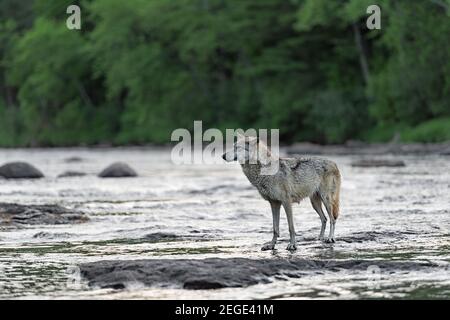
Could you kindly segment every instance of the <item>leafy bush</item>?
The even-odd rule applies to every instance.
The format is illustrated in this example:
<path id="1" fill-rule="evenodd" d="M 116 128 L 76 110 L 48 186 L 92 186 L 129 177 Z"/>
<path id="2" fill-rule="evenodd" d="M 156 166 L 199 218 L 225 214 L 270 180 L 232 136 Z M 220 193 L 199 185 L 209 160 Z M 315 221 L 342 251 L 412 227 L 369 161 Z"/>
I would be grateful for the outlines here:
<path id="1" fill-rule="evenodd" d="M 424 122 L 417 126 L 413 128 L 403 131 L 401 137 L 403 141 L 410 142 L 414 141 L 427 142 L 437 142 L 450 141 L 450 118 L 438 118 L 428 121 Z"/>

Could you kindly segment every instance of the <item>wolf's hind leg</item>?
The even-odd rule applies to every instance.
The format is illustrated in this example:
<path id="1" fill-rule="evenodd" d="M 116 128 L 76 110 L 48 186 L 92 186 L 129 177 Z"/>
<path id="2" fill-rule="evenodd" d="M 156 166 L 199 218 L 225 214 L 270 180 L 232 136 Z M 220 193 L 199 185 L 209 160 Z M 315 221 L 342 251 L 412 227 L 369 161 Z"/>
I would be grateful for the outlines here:
<path id="1" fill-rule="evenodd" d="M 327 240 L 326 238 L 326 242 L 330 243 L 334 243 L 335 241 L 334 234 L 335 230 L 335 226 L 336 220 L 333 214 L 332 209 L 332 201 L 331 196 L 327 195 L 322 197 L 322 200 L 327 211 L 328 215 L 330 219 L 330 227 L 329 236 Z"/>
<path id="2" fill-rule="evenodd" d="M 265 251 L 266 250 L 271 250 L 275 249 L 275 244 L 276 246 L 277 239 L 279 236 L 279 229 L 280 211 L 281 203 L 277 201 L 270 201 L 271 209 L 272 209 L 273 225 L 273 237 L 271 241 L 264 244 L 261 250 Z"/>
<path id="3" fill-rule="evenodd" d="M 326 227 L 327 219 L 322 209 L 322 202 L 319 195 L 316 193 L 310 197 L 310 200 L 312 205 L 314 209 L 318 214 L 320 218 L 321 222 L 321 228 L 319 238 L 319 240 L 323 240 Z"/>

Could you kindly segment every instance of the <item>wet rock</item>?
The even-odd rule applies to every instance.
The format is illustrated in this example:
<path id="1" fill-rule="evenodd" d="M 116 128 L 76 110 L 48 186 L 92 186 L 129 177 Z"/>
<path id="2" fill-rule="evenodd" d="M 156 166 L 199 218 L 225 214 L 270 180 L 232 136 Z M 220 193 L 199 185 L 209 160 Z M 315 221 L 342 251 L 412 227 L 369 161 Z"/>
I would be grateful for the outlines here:
<path id="1" fill-rule="evenodd" d="M 183 241 L 186 240 L 197 240 L 208 239 L 212 238 L 212 234 L 198 234 L 199 232 L 196 234 L 188 234 L 180 235 L 172 233 L 158 232 L 154 232 L 156 233 L 151 233 L 144 236 L 144 240 L 150 242 L 165 242 L 181 240 Z"/>
<path id="2" fill-rule="evenodd" d="M 69 163 L 78 163 L 83 161 L 83 158 L 76 156 L 71 156 L 73 157 L 69 157 L 65 159 L 64 158 L 64 162 Z"/>
<path id="3" fill-rule="evenodd" d="M 38 239 L 63 239 L 68 238 L 72 235 L 69 233 L 53 233 L 41 231 L 33 235 L 33 238 Z"/>
<path id="4" fill-rule="evenodd" d="M 405 165 L 404 161 L 400 160 L 380 159 L 363 159 L 361 160 L 355 161 L 350 165 L 353 167 L 404 167 Z"/>
<path id="5" fill-rule="evenodd" d="M 214 289 L 223 288 L 224 286 L 222 283 L 208 280 L 209 279 L 195 279 L 193 280 L 188 280 L 184 283 L 183 288 L 186 289 L 197 290 L 201 290 Z"/>
<path id="6" fill-rule="evenodd" d="M 410 238 L 408 237 L 412 236 L 419 234 L 413 231 L 412 231 L 406 230 L 401 231 L 378 231 L 356 232 L 351 235 L 352 236 L 340 237 L 339 241 L 350 243 L 365 243 L 373 241 L 380 242 L 386 242 L 390 243 L 394 241 L 404 240 Z"/>
<path id="7" fill-rule="evenodd" d="M 80 223 L 88 221 L 87 215 L 78 211 L 68 209 L 58 205 L 24 205 L 8 203 L 0 203 L 0 225 L 11 224 L 29 224 L 33 225 L 38 224 L 59 224 Z"/>
<path id="8" fill-rule="evenodd" d="M 58 178 L 75 177 L 79 177 L 86 176 L 86 173 L 82 172 L 74 171 L 66 171 L 57 176 L 59 177 Z"/>
<path id="9" fill-rule="evenodd" d="M 103 170 L 99 175 L 99 177 L 105 178 L 114 177 L 136 177 L 137 175 L 136 171 L 131 168 L 130 166 L 125 163 L 121 162 L 117 162 L 112 164 Z"/>
<path id="10" fill-rule="evenodd" d="M 147 240 L 157 242 L 161 241 L 174 240 L 182 237 L 172 233 L 154 232 L 156 233 L 147 234 L 144 238 Z"/>
<path id="11" fill-rule="evenodd" d="M 99 261 L 80 265 L 81 274 L 88 282 L 91 287 L 112 288 L 125 288 L 128 283 L 138 282 L 148 286 L 174 286 L 187 289 L 213 289 L 231 287 L 244 287 L 261 283 L 270 283 L 273 278 L 284 279 L 301 276 L 306 273 L 338 272 L 344 270 L 358 270 L 363 271 L 374 264 L 374 260 L 328 260 L 283 259 L 213 258 L 204 259 L 158 259 L 119 261 Z M 376 265 L 385 272 L 412 270 L 435 266 L 431 263 L 388 261 L 376 261 Z"/>
<path id="12" fill-rule="evenodd" d="M 11 162 L 7 163 L 0 167 L 0 176 L 9 179 L 35 179 L 44 177 L 43 173 L 33 166 L 25 162 Z"/>

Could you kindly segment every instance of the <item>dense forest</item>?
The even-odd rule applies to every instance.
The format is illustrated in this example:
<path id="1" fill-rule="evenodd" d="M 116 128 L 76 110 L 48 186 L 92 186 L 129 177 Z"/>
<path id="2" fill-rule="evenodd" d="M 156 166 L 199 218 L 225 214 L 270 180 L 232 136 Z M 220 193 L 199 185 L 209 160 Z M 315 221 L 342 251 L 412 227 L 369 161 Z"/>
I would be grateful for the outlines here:
<path id="1" fill-rule="evenodd" d="M 308 141 L 323 143 L 341 143 L 349 140 L 388 141 L 395 136 L 404 141 L 421 141 L 430 142 L 450 140 L 450 0 L 207 0 L 56 0 L 0 0 L 0 146 L 38 146 L 163 143 L 168 142 L 172 131 L 177 128 L 193 128 L 193 120 L 203 120 L 203 128 L 279 128 L 283 142 Z M 375 2 L 381 7 L 381 30 L 368 30 L 366 8 Z M 81 30 L 68 30 L 66 9 L 71 3 L 81 7 Z"/>

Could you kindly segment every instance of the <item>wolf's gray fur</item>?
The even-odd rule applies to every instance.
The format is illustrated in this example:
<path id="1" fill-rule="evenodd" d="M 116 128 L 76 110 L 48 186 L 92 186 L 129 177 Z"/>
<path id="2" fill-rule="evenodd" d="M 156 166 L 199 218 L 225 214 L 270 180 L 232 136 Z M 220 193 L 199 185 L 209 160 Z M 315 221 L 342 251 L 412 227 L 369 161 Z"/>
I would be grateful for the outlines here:
<path id="1" fill-rule="evenodd" d="M 324 240 L 327 218 L 322 209 L 323 203 L 330 219 L 330 232 L 326 242 L 335 242 L 334 236 L 335 224 L 339 214 L 340 173 L 335 163 L 329 160 L 317 158 L 278 158 L 273 156 L 265 145 L 255 137 L 248 137 L 239 135 L 233 149 L 222 156 L 227 161 L 239 161 L 245 174 L 250 182 L 255 186 L 263 198 L 269 202 L 271 206 L 273 219 L 273 240 L 263 245 L 262 250 L 271 250 L 275 248 L 279 232 L 280 207 L 283 206 L 286 213 L 289 227 L 290 241 L 287 250 L 296 250 L 295 231 L 292 210 L 292 203 L 299 202 L 303 199 L 309 197 L 313 207 L 320 217 L 322 224 L 319 239 Z M 275 174 L 271 175 L 261 174 L 263 168 L 268 165 L 273 164 L 273 161 L 278 161 L 279 168 Z"/>

